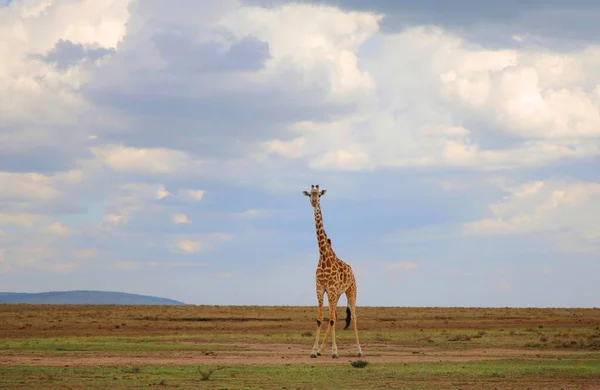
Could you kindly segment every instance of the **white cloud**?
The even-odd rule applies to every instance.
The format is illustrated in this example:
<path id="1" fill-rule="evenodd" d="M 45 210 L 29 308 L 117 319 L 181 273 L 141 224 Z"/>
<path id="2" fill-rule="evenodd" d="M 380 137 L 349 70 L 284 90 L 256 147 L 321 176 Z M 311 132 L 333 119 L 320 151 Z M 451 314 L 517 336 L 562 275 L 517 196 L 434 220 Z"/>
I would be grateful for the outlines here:
<path id="1" fill-rule="evenodd" d="M 301 89 L 309 85 L 324 88 L 329 92 L 327 98 L 335 101 L 351 99 L 372 93 L 375 87 L 373 80 L 370 75 L 359 68 L 356 52 L 360 45 L 376 33 L 382 16 L 369 13 L 345 12 L 333 7 L 292 4 L 269 9 L 256 7 L 244 7 L 224 18 L 220 24 L 239 36 L 250 34 L 268 43 L 271 57 L 266 64 L 265 74 L 291 69 L 302 74 L 298 81 L 288 80 Z"/>
<path id="2" fill-rule="evenodd" d="M 61 257 L 61 252 L 59 248 L 45 244 L 35 245 L 27 246 L 18 246 L 7 248 L 5 252 L 5 259 L 10 266 L 8 269 L 11 271 L 18 268 L 37 270 L 59 274 L 68 274 L 73 272 L 80 268 L 82 263 L 78 261 L 63 261 Z"/>
<path id="3" fill-rule="evenodd" d="M 127 223 L 128 219 L 127 217 L 123 215 L 113 214 L 108 214 L 103 217 L 103 221 L 108 224 L 111 225 L 119 225 Z"/>
<path id="4" fill-rule="evenodd" d="M 163 199 L 169 196 L 172 196 L 172 194 L 168 191 L 166 189 L 162 184 L 157 191 L 156 194 L 156 198 L 159 199 Z"/>
<path id="5" fill-rule="evenodd" d="M 7 7 L 0 7 L 0 70 L 0 115 L 3 125 L 14 131 L 0 131 L 0 145 L 11 145 L 8 149 L 0 148 L 0 157 L 39 159 L 41 154 L 46 155 L 48 164 L 35 164 L 46 169 L 60 164 L 60 160 L 71 158 L 70 154 L 82 154 L 80 150 L 69 149 L 69 146 L 84 146 L 87 138 L 87 126 L 97 114 L 91 112 L 88 103 L 81 98 L 77 90 L 88 81 L 89 72 L 95 65 L 95 61 L 83 58 L 66 71 L 61 70 L 50 61 L 45 61 L 39 58 L 54 49 L 59 40 L 68 40 L 76 45 L 80 44 L 87 48 L 102 49 L 116 48 L 126 31 L 129 1 L 55 1 L 34 0 L 30 1 L 14 1 Z"/>
<path id="6" fill-rule="evenodd" d="M 116 187 L 113 190 L 107 197 L 106 202 L 106 210 L 104 219 L 106 223 L 114 225 L 120 225 L 128 223 L 137 218 L 156 219 L 162 214 L 168 211 L 168 207 L 161 202 L 165 198 L 173 195 L 166 190 L 164 186 L 160 185 L 142 182 L 130 182 Z"/>
<path id="7" fill-rule="evenodd" d="M 204 191 L 199 189 L 189 189 L 183 191 L 184 196 L 192 200 L 199 201 L 201 201 L 204 195 Z"/>
<path id="8" fill-rule="evenodd" d="M 562 161 L 575 161 L 591 170 L 577 177 L 593 177 L 594 161 L 600 154 L 600 45 L 572 46 L 565 53 L 534 45 L 532 36 L 514 29 L 504 36 L 515 49 L 499 50 L 472 43 L 461 35 L 437 27 L 409 26 L 380 33 L 381 15 L 306 4 L 251 8 L 236 0 L 197 2 L 184 0 L 185 6 L 175 7 L 159 2 L 116 0 L 28 0 L 0 8 L 0 166 L 0 271 L 28 274 L 14 286 L 27 285 L 30 273 L 76 273 L 80 268 L 150 270 L 196 266 L 195 258 L 210 252 L 206 262 L 245 272 L 266 266 L 261 255 L 249 263 L 246 255 L 265 249 L 280 262 L 286 251 L 303 251 L 303 240 L 288 241 L 286 228 L 295 207 L 273 196 L 294 193 L 315 181 L 331 189 L 331 196 L 353 200 L 338 206 L 358 209 L 347 217 L 350 224 L 362 215 L 364 196 L 384 198 L 395 193 L 397 204 L 371 204 L 376 215 L 390 205 L 380 228 L 387 245 L 397 244 L 391 259 L 380 258 L 380 269 L 411 273 L 422 268 L 424 261 L 386 262 L 414 256 L 413 246 L 435 239 L 442 251 L 464 239 L 466 251 L 478 242 L 469 235 L 485 234 L 491 252 L 522 234 L 581 256 L 600 253 L 600 230 L 593 216 L 600 213 L 598 183 L 545 178 L 537 171 L 522 168 L 552 165 L 566 175 L 577 171 L 580 165 L 562 166 Z M 413 200 L 417 203 L 397 234 L 385 234 L 390 220 Z M 552 253 L 553 259 L 530 267 L 543 273 L 547 263 L 556 276 L 564 271 L 560 254 Z M 480 215 L 482 201 L 488 202 L 501 190 L 508 196 L 492 203 L 486 215 Z M 163 261 L 167 251 L 180 254 L 184 262 Z M 444 223 L 416 229 L 436 214 Z M 439 285 L 447 288 L 457 273 L 447 273 Z M 477 274 L 459 260 L 455 268 Z M 194 219 L 194 233 L 180 225 Z M 270 215 L 268 228 L 255 217 Z M 231 224 L 231 217 L 248 218 L 241 224 Z M 231 229 L 231 233 L 207 233 L 218 229 Z M 222 245 L 236 236 L 236 245 Z M 262 226 L 265 238 L 255 239 Z M 231 277 L 229 272 L 209 275 Z M 521 187 L 513 183 L 531 180 Z"/>
<path id="9" fill-rule="evenodd" d="M 596 235 L 597 230 L 597 222 L 595 217 L 600 211 L 600 183 L 569 180 L 547 180 L 530 182 L 508 189 L 509 193 L 504 198 L 502 202 L 492 204 L 488 207 L 493 216 L 463 224 L 464 233 L 473 235 L 494 234 L 529 234 L 541 232 L 557 234 L 557 244 L 565 244 L 575 239 L 596 247 L 600 247 L 600 236 Z"/>
<path id="10" fill-rule="evenodd" d="M 164 262 L 154 261 L 127 261 L 122 260 L 118 261 L 112 262 L 107 265 L 108 268 L 113 269 L 128 271 L 129 270 L 147 270 L 158 269 L 181 268 L 196 267 L 205 265 L 206 264 L 197 262 L 189 261 L 191 262 L 171 261 Z"/>
<path id="11" fill-rule="evenodd" d="M 367 153 L 357 150 L 336 150 L 328 152 L 312 161 L 309 165 L 311 168 L 318 169 L 327 169 L 345 171 L 367 171 L 375 169 L 375 164 L 370 159 Z"/>
<path id="12" fill-rule="evenodd" d="M 186 214 L 182 213 L 176 213 L 171 216 L 171 222 L 175 224 L 184 224 L 191 223 L 190 219 L 189 218 Z"/>
<path id="13" fill-rule="evenodd" d="M 111 145 L 112 146 L 96 147 L 90 148 L 95 156 L 117 172 L 132 173 L 166 174 L 181 171 L 194 163 L 190 156 L 185 152 L 161 148 L 141 148 L 117 146 Z"/>
<path id="14" fill-rule="evenodd" d="M 24 213 L 4 213 L 0 212 L 0 226 L 10 226 L 29 227 L 27 228 L 33 227 L 46 219 L 44 216 L 34 214 Z"/>
<path id="15" fill-rule="evenodd" d="M 546 53 L 511 50 L 490 50 L 462 41 L 441 28 L 406 28 L 403 32 L 373 37 L 370 52 L 373 56 L 363 61 L 363 66 L 376 83 L 379 99 L 386 102 L 377 106 L 365 105 L 366 112 L 329 123 L 307 125 L 302 121 L 294 130 L 303 134 L 291 140 L 273 138 L 263 145 L 267 153 L 295 159 L 306 157 L 312 169 L 353 170 L 371 170 L 383 167 L 401 168 L 454 166 L 480 170 L 497 170 L 541 166 L 563 159 L 582 159 L 600 154 L 600 142 L 596 139 L 600 126 L 599 97 L 593 86 L 600 84 L 600 77 L 591 76 L 593 66 L 598 60 L 594 50 L 588 49 L 570 55 L 582 64 L 581 69 L 591 77 L 575 79 L 567 77 L 572 67 L 565 66 L 550 76 L 550 62 L 539 61 Z M 478 138 L 495 135 L 501 131 L 518 138 L 516 144 L 501 149 L 482 146 Z M 482 124 L 477 128 L 469 128 L 462 123 L 474 117 Z M 549 83 L 557 77 L 565 76 L 570 79 L 559 85 Z M 372 92 L 364 90 L 366 99 Z M 402 57 L 391 54 L 402 52 Z"/>
<path id="16" fill-rule="evenodd" d="M 65 237 L 73 233 L 72 232 L 67 226 L 66 226 L 60 222 L 56 221 L 51 224 L 42 228 L 41 231 L 48 234 Z"/>
<path id="17" fill-rule="evenodd" d="M 37 173 L 22 173 L 0 172 L 0 198 L 22 198 L 42 200 L 51 200 L 59 197 L 60 193 L 55 187 L 55 179 L 52 177 Z"/>
<path id="18" fill-rule="evenodd" d="M 482 65 L 456 68 L 441 75 L 441 80 L 448 96 L 460 99 L 472 109 L 480 110 L 493 121 L 501 125 L 508 131 L 520 137 L 548 138 L 553 137 L 596 137 L 600 135 L 600 113 L 597 108 L 600 102 L 593 92 L 583 92 L 583 83 L 600 83 L 600 77 L 596 76 L 590 80 L 577 80 L 569 73 L 578 72 L 593 76 L 587 72 L 590 67 L 597 66 L 600 48 L 592 48 L 562 56 L 546 53 L 506 51 L 494 53 L 503 55 L 495 60 L 483 62 L 478 56 L 482 52 L 460 49 L 454 56 L 465 63 Z"/>
<path id="19" fill-rule="evenodd" d="M 170 246 L 170 250 L 176 253 L 191 254 L 210 249 L 211 248 L 210 244 L 199 241 L 190 240 L 186 239 L 175 242 Z"/>
<path id="20" fill-rule="evenodd" d="M 265 210 L 253 209 L 248 209 L 248 210 L 241 212 L 231 214 L 236 217 L 243 218 L 254 218 L 265 215 Z"/>
<path id="21" fill-rule="evenodd" d="M 187 235 L 172 235 L 170 238 L 169 250 L 174 253 L 187 254 L 191 254 L 213 250 L 218 244 L 229 241 L 234 237 L 228 233 L 211 233 L 193 236 Z"/>
<path id="22" fill-rule="evenodd" d="M 273 140 L 265 142 L 265 150 L 270 154 L 274 154 L 282 156 L 289 158 L 295 158 L 301 156 L 303 151 L 306 144 L 306 138 L 302 137 L 297 137 L 290 141 Z"/>

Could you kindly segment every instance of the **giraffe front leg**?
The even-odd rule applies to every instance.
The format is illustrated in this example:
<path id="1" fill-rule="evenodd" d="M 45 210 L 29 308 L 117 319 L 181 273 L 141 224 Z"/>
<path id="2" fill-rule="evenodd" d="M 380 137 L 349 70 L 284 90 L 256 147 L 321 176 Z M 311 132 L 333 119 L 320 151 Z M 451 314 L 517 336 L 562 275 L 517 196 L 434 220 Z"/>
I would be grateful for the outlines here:
<path id="1" fill-rule="evenodd" d="M 312 358 L 316 358 L 321 355 L 320 349 L 321 348 L 317 349 L 319 345 L 320 332 L 322 324 L 323 318 L 323 298 L 324 290 L 318 286 L 317 287 L 318 310 L 316 323 L 317 323 L 316 331 L 315 340 L 310 356 Z"/>
<path id="2" fill-rule="evenodd" d="M 329 296 L 328 293 L 329 307 L 329 322 L 326 337 L 329 332 L 331 332 L 332 344 L 332 358 L 339 358 L 336 341 L 335 332 L 335 326 L 337 318 L 336 305 L 337 307 L 337 300 L 339 299 L 339 295 L 335 295 Z"/>
<path id="3" fill-rule="evenodd" d="M 324 337 L 323 341 L 320 348 L 318 349 L 317 354 L 320 356 L 322 353 L 323 349 L 324 349 L 328 339 L 330 332 L 331 328 L 330 323 L 328 323 Z"/>
<path id="4" fill-rule="evenodd" d="M 326 344 L 332 328 L 331 323 L 331 319 L 335 318 L 333 317 L 331 317 L 331 312 L 330 315 L 324 338 L 319 349 L 317 353 L 319 356 L 321 355 L 323 350 L 324 350 Z M 330 306 L 331 308 L 331 303 Z"/>

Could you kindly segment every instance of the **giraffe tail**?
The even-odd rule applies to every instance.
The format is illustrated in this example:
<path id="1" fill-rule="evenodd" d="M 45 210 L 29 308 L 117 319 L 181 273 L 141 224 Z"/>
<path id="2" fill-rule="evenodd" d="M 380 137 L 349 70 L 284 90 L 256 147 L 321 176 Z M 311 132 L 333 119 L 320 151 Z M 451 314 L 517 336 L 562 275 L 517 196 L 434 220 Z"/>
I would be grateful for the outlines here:
<path id="1" fill-rule="evenodd" d="M 349 326 L 351 322 L 351 310 L 349 306 L 346 308 L 346 312 L 347 316 L 345 320 L 345 325 L 344 330 L 346 330 Z"/>

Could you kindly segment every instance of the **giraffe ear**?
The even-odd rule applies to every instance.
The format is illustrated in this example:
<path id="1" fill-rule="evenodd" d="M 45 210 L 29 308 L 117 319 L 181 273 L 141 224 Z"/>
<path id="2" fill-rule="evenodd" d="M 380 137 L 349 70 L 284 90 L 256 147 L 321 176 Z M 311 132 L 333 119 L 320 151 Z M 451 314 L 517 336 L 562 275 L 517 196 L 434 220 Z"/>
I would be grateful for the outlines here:
<path id="1" fill-rule="evenodd" d="M 310 194 L 306 191 L 301 192 L 306 196 L 310 196 Z"/>
<path id="2" fill-rule="evenodd" d="M 323 196 L 326 192 L 328 190 L 325 189 L 321 191 L 320 196 Z"/>

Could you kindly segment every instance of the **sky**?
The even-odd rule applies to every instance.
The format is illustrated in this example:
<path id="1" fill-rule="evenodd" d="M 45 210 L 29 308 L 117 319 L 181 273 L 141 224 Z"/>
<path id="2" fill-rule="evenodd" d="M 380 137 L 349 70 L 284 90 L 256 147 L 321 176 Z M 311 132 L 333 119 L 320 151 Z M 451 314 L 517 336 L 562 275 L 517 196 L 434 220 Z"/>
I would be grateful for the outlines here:
<path id="1" fill-rule="evenodd" d="M 122 0 L 13 0 L 0 7 L 0 266 L 0 291 L 110 290 L 167 297 L 194 304 L 316 305 L 315 276 L 318 254 L 312 207 L 302 192 L 315 183 L 328 190 L 321 202 L 326 230 L 339 257 L 352 266 L 358 282 L 358 306 L 598 307 L 600 292 L 600 24 L 599 1 L 385 1 L 181 0 L 177 2 Z"/>

